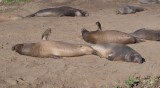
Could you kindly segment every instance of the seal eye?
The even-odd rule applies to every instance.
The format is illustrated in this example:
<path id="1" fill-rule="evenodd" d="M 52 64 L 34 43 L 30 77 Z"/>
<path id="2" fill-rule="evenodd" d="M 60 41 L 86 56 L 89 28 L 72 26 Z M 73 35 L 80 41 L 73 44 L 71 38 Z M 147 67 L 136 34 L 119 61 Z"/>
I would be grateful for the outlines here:
<path id="1" fill-rule="evenodd" d="M 82 45 L 79 46 L 82 47 Z"/>

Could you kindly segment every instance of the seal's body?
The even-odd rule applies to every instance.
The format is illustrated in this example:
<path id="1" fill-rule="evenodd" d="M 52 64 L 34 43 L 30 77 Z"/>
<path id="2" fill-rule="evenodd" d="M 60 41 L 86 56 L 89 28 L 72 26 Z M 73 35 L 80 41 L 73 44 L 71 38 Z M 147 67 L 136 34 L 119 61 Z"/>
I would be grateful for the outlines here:
<path id="1" fill-rule="evenodd" d="M 48 8 L 40 10 L 33 14 L 26 16 L 27 17 L 36 17 L 34 16 L 41 17 L 56 17 L 69 16 L 73 17 L 77 16 L 81 16 L 86 17 L 84 16 L 89 16 L 89 13 L 87 11 L 83 11 L 79 9 L 74 8 L 65 6 L 61 7 L 51 8 Z"/>
<path id="2" fill-rule="evenodd" d="M 143 29 L 139 29 L 132 33 L 133 36 L 143 39 L 149 40 L 160 41 L 160 30 L 154 30 L 142 28 Z"/>
<path id="3" fill-rule="evenodd" d="M 119 7 L 116 11 L 116 14 L 132 14 L 137 12 L 144 11 L 144 9 L 140 7 L 133 6 L 127 5 Z"/>
<path id="4" fill-rule="evenodd" d="M 137 39 L 139 38 L 136 38 L 129 34 L 122 32 L 114 30 L 97 31 L 89 31 L 85 29 L 82 29 L 82 36 L 84 40 L 85 41 L 89 43 L 95 44 L 100 43 L 112 43 L 127 44 L 132 44 L 142 42 L 144 41 Z"/>
<path id="5" fill-rule="evenodd" d="M 20 54 L 29 56 L 38 57 L 54 57 L 52 58 L 59 57 L 70 57 L 79 56 L 93 54 L 95 53 L 95 50 L 89 46 L 80 44 L 73 44 L 57 41 L 40 41 L 42 42 L 35 43 L 31 43 L 17 44 L 11 48 L 13 49 L 11 50 L 14 50 Z"/>
<path id="6" fill-rule="evenodd" d="M 99 21 L 97 22 L 96 23 L 97 27 L 98 25 L 98 29 L 95 31 L 89 31 L 84 28 L 81 30 L 82 36 L 84 40 L 85 41 L 89 43 L 95 44 L 100 43 L 112 43 L 127 44 L 132 44 L 141 42 L 145 42 L 144 41 L 139 39 L 140 38 L 135 38 L 135 37 L 127 33 L 122 32 L 114 30 L 107 30 L 103 31 L 101 25 Z"/>
<path id="7" fill-rule="evenodd" d="M 121 44 L 105 43 L 107 44 L 96 44 L 92 45 L 92 48 L 96 50 L 97 51 L 97 55 L 102 58 L 105 58 L 112 61 L 121 61 L 132 62 L 141 63 L 145 62 L 145 59 L 137 52 L 131 48 L 125 45 Z"/>

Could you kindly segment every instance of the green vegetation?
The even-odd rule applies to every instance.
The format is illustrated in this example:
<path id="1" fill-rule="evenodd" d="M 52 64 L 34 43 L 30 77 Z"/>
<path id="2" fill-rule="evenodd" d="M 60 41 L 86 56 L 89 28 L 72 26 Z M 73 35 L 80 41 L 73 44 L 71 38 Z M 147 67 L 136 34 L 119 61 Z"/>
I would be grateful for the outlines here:
<path id="1" fill-rule="evenodd" d="M 3 3 L 6 4 L 18 3 L 22 3 L 32 1 L 30 0 L 2 0 Z"/>
<path id="2" fill-rule="evenodd" d="M 132 87 L 139 84 L 137 83 L 141 82 L 137 79 L 131 76 L 129 76 L 129 77 L 126 81 L 125 79 L 125 83 L 127 87 L 128 88 L 134 88 Z"/>
<path id="3" fill-rule="evenodd" d="M 119 86 L 121 85 L 116 84 L 115 88 L 135 88 L 133 87 L 140 88 L 160 88 L 160 76 L 153 77 L 149 76 L 142 78 L 136 78 L 132 76 L 129 76 L 127 80 L 125 80 L 123 85 Z"/>

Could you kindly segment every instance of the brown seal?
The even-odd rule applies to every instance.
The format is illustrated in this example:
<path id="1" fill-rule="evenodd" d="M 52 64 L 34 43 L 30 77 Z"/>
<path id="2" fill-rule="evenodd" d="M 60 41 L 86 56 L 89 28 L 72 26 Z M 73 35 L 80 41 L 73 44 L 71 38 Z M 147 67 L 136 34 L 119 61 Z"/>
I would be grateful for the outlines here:
<path id="1" fill-rule="evenodd" d="M 160 30 L 155 30 L 143 28 L 141 29 L 139 29 L 132 33 L 132 35 L 138 38 L 144 39 L 147 40 L 160 41 Z"/>
<path id="2" fill-rule="evenodd" d="M 83 16 L 84 17 L 89 16 L 89 13 L 86 11 L 81 10 L 79 9 L 66 6 L 61 6 L 63 7 L 49 8 L 48 8 L 40 10 L 33 14 L 26 16 L 27 17 L 36 17 L 34 16 L 39 17 L 56 17 L 69 16 L 73 17 L 78 16 Z"/>
<path id="3" fill-rule="evenodd" d="M 72 57 L 86 55 L 96 54 L 96 51 L 91 47 L 87 45 L 83 44 L 72 44 L 64 42 L 58 41 L 49 41 L 47 37 L 50 35 L 48 34 L 47 33 L 47 29 L 43 34 L 42 36 L 44 36 L 41 38 L 45 40 L 35 43 L 29 43 L 17 44 L 12 47 L 12 51 L 13 50 L 19 53 L 20 54 L 29 56 L 38 57 L 51 57 L 55 58 L 62 57 Z M 49 31 L 48 33 L 50 33 Z M 43 38 L 44 37 L 46 38 Z"/>
<path id="4" fill-rule="evenodd" d="M 100 43 L 112 43 L 127 44 L 132 44 L 142 42 L 144 42 L 144 40 L 142 40 L 131 35 L 127 33 L 122 32 L 114 30 L 108 30 L 102 31 L 101 26 L 95 31 L 89 31 L 84 28 L 81 32 L 82 32 L 82 36 L 84 40 L 85 41 L 89 43 L 95 44 Z M 95 24 L 97 24 L 99 27 L 100 23 L 99 22 Z"/>
<path id="5" fill-rule="evenodd" d="M 112 61 L 123 61 L 130 62 L 141 63 L 145 62 L 145 59 L 137 52 L 131 48 L 127 46 L 122 44 L 107 43 L 105 44 L 95 44 L 91 46 L 91 47 L 97 51 L 97 55 L 102 58 L 105 58 Z"/>

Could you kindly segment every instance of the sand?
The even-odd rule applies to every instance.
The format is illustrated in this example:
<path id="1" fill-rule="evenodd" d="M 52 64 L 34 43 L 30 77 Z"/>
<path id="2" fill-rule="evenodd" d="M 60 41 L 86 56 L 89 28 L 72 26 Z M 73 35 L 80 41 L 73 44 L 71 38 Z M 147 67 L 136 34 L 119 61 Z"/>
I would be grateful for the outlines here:
<path id="1" fill-rule="evenodd" d="M 66 0 L 36 0 L 26 4 L 18 6 L 16 10 L 10 12 L 4 13 L 0 23 L 0 88 L 113 88 L 116 84 L 120 84 L 124 82 L 124 80 L 133 75 L 144 76 L 155 76 L 160 74 L 160 42 L 156 41 L 148 41 L 141 43 L 128 45 L 141 54 L 147 61 L 143 64 L 122 62 L 120 61 L 109 61 L 104 58 L 99 58 L 98 56 L 90 55 L 83 56 L 79 57 L 69 57 L 61 59 L 45 58 L 40 58 L 20 55 L 17 53 L 12 51 L 11 48 L 14 45 L 18 43 L 23 43 L 36 42 L 41 41 L 41 36 L 44 31 L 48 28 L 52 28 L 52 33 L 50 37 L 50 40 L 62 41 L 77 44 L 89 44 L 84 41 L 81 36 L 81 29 L 85 28 L 89 30 L 96 30 L 97 28 L 95 24 L 96 21 L 100 21 L 102 26 L 102 30 L 116 30 L 125 32 L 130 33 L 136 30 L 141 28 L 160 29 L 160 5 L 155 4 L 145 5 L 139 5 L 136 1 L 122 0 L 118 1 L 114 0 Z M 12 20 L 8 19 L 8 15 L 12 14 L 17 15 L 25 16 L 38 10 L 47 7 L 55 7 L 57 6 L 71 6 L 82 9 L 86 10 L 90 13 L 90 17 L 39 17 L 29 18 L 17 20 Z M 142 6 L 148 10 L 134 14 L 122 15 L 116 15 L 115 10 L 118 6 L 127 3 L 131 5 Z M 6 21 L 4 17 L 6 17 Z"/>

